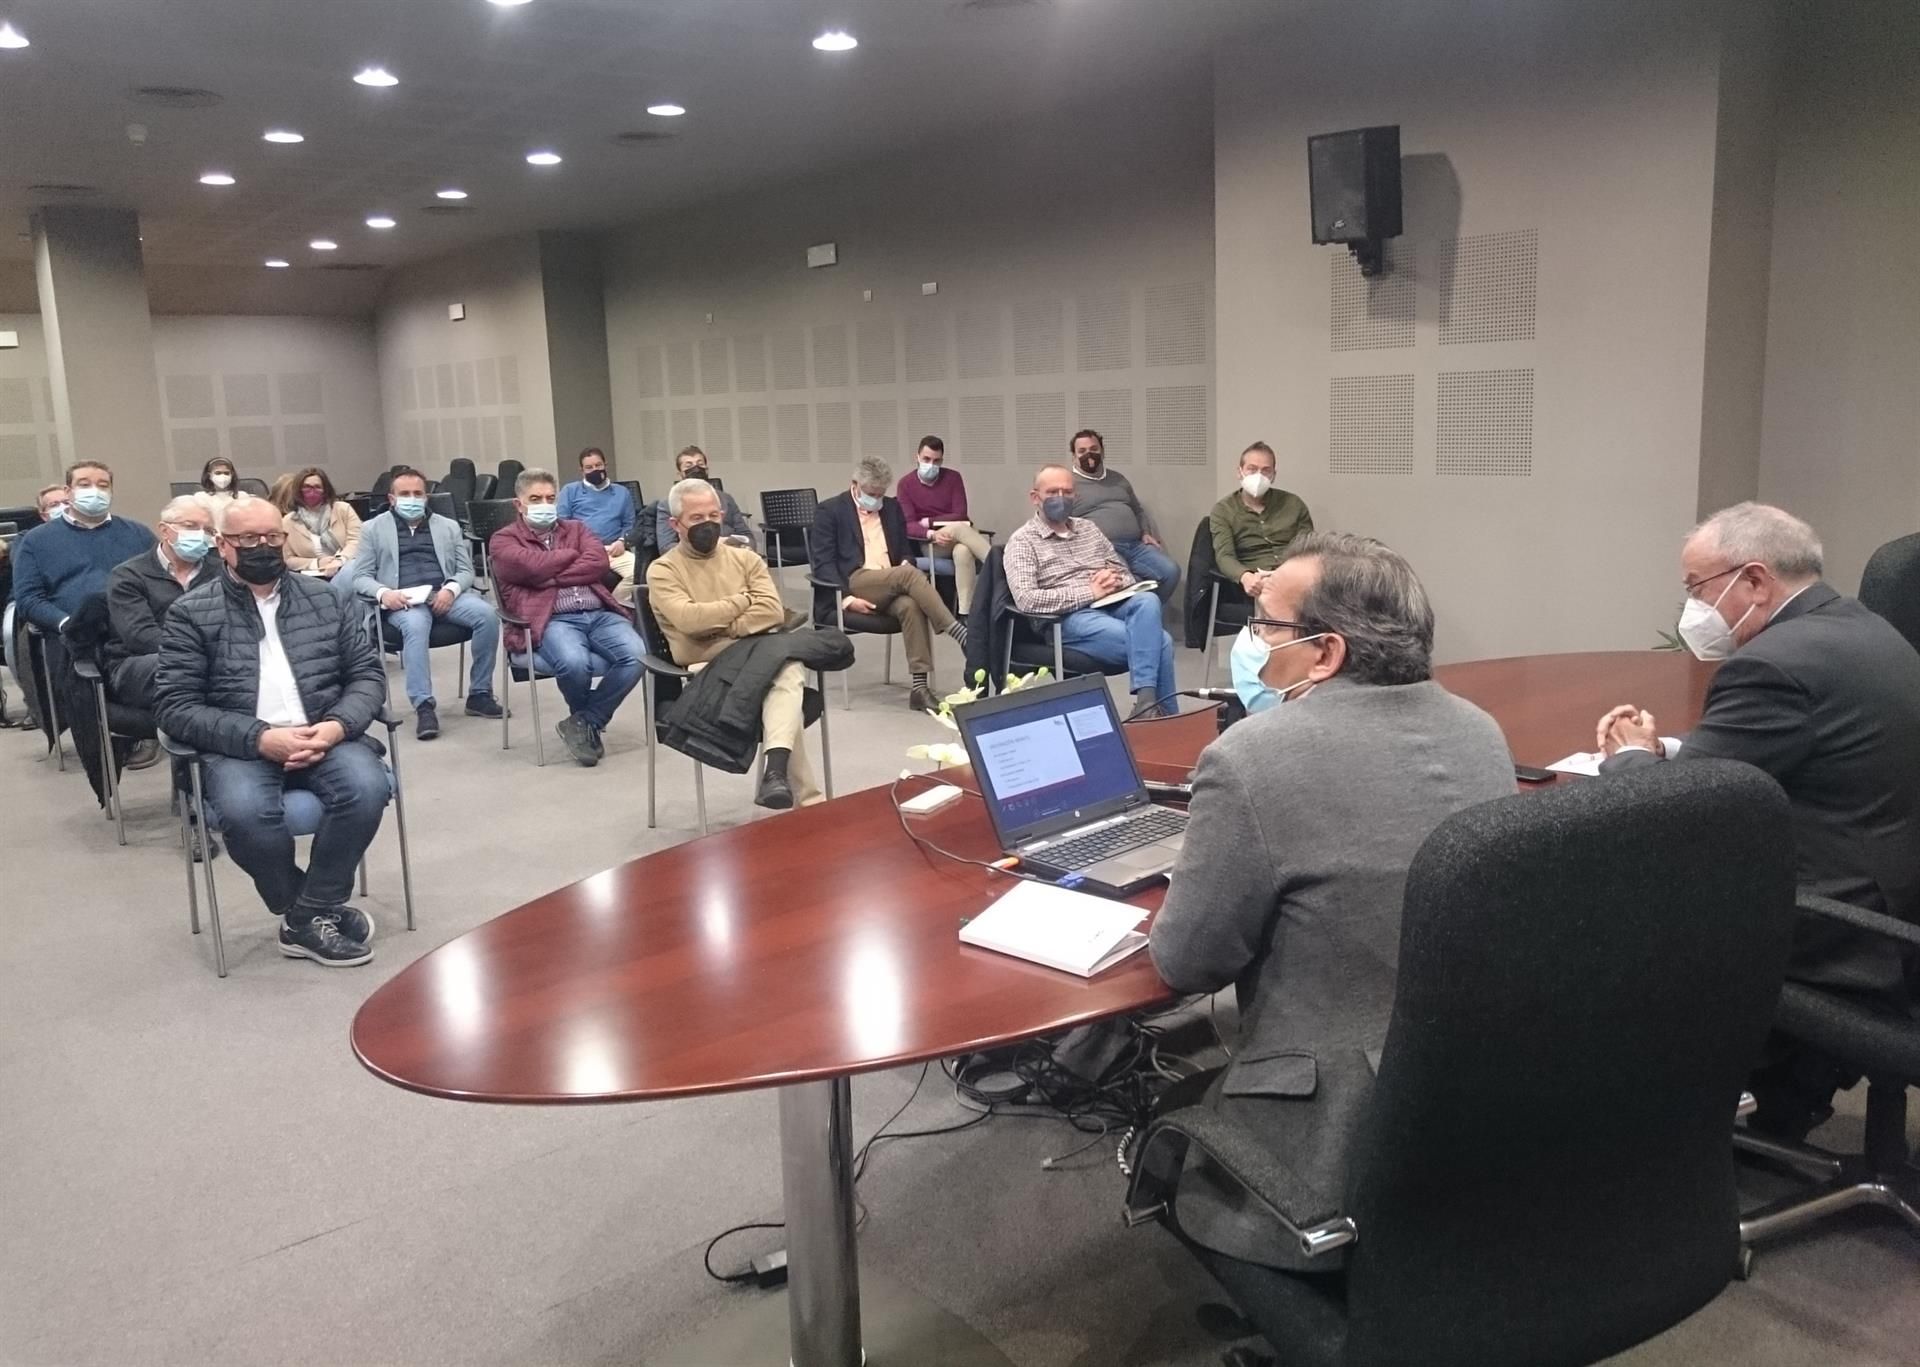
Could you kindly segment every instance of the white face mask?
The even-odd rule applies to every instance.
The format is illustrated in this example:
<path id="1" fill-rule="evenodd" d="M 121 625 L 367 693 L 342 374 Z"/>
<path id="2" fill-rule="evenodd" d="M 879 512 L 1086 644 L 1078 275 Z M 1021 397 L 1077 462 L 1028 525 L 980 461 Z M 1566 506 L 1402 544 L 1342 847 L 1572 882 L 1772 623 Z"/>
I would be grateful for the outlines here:
<path id="1" fill-rule="evenodd" d="M 1243 476 L 1240 481 L 1240 487 L 1247 496 L 1256 499 L 1262 498 L 1272 488 L 1272 479 L 1265 474 L 1257 471 Z"/>
<path id="2" fill-rule="evenodd" d="M 1678 625 L 1678 633 L 1691 652 L 1702 661 L 1715 661 L 1727 659 L 1737 647 L 1735 631 L 1752 614 L 1752 606 L 1730 627 L 1717 609 L 1720 603 L 1738 580 L 1737 576 L 1711 604 L 1690 596 L 1684 604 Z"/>

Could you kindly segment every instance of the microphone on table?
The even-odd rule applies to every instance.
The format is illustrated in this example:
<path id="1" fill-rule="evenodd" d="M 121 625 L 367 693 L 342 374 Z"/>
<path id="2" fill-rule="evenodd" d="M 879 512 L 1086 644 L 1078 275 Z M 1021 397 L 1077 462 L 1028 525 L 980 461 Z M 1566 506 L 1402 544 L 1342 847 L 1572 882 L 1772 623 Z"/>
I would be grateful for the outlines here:
<path id="1" fill-rule="evenodd" d="M 1206 687 L 1173 690 L 1135 709 L 1123 719 L 1123 724 L 1132 722 L 1171 699 L 1187 697 L 1225 705 L 1221 708 L 1218 729 L 1222 732 L 1235 722 L 1245 717 L 1246 709 L 1233 688 Z"/>

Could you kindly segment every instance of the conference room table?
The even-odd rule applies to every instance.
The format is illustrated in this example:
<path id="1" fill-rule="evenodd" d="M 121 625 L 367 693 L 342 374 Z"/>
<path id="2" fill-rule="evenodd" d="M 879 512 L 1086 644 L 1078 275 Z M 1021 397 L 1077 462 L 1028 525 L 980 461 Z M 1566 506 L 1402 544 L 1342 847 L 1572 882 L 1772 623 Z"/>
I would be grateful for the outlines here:
<path id="1" fill-rule="evenodd" d="M 456 1100 L 542 1105 L 634 1102 L 777 1087 L 789 1278 L 785 1354 L 757 1342 L 769 1364 L 788 1354 L 794 1367 L 855 1367 L 864 1360 L 853 1190 L 852 1075 L 990 1049 L 1175 1001 L 1144 952 L 1089 980 L 960 943 L 957 927 L 1014 884 L 1009 876 L 929 851 L 903 828 L 959 856 L 989 862 L 999 853 L 981 802 L 969 795 L 926 817 L 901 817 L 894 803 L 932 781 L 918 777 L 708 835 L 628 862 L 533 900 L 426 954 L 376 991 L 355 1016 L 351 1044 L 365 1067 L 395 1086 Z M 1452 665 L 1436 671 L 1444 686 L 1484 707 L 1501 725 L 1517 762 L 1542 766 L 1592 745 L 1595 719 L 1615 704 L 1631 702 L 1653 711 L 1664 734 L 1682 733 L 1695 722 L 1712 667 L 1675 652 L 1622 652 L 1513 658 Z M 1182 779 L 1216 731 L 1215 706 L 1126 728 L 1147 778 Z M 1004 1362 L 984 1341 L 974 1357 L 943 1343 L 943 1361 Z M 1159 905 L 1156 889 L 1132 899 L 1146 911 Z"/>

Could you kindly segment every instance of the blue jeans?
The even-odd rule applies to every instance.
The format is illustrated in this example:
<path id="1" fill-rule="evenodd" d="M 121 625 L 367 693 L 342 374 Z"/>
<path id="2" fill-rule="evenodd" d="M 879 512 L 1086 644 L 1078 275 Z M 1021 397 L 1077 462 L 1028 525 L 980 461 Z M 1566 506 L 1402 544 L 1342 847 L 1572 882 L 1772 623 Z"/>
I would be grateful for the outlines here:
<path id="1" fill-rule="evenodd" d="M 610 724 L 613 714 L 641 677 L 644 647 L 634 627 L 619 613 L 604 609 L 591 612 L 562 614 L 551 617 L 535 655 L 539 671 L 553 676 L 571 712 L 602 731 Z M 605 667 L 597 689 L 594 685 L 594 661 L 596 657 Z"/>
<path id="2" fill-rule="evenodd" d="M 473 591 L 457 594 L 444 619 L 469 630 L 473 634 L 468 646 L 470 657 L 469 694 L 489 694 L 493 692 L 493 673 L 499 634 L 497 615 L 488 600 Z M 386 621 L 397 629 L 402 639 L 402 652 L 409 701 L 416 708 L 434 698 L 429 643 L 434 618 L 429 607 L 422 605 L 385 613 Z"/>
<path id="3" fill-rule="evenodd" d="M 1117 552 L 1137 579 L 1154 580 L 1158 585 L 1156 592 L 1162 601 L 1172 602 L 1181 574 L 1179 567 L 1160 547 L 1151 546 L 1142 541 L 1118 541 L 1113 543 Z"/>
<path id="4" fill-rule="evenodd" d="M 316 909 L 344 904 L 351 898 L 355 869 L 377 832 L 392 789 L 385 764 L 369 745 L 354 740 L 341 743 L 309 769 L 286 770 L 266 760 L 211 756 L 205 761 L 206 797 L 231 857 L 250 877 L 270 913 L 285 915 L 298 901 Z M 325 813 L 313 838 L 308 868 L 303 875 L 294 860 L 294 839 L 284 817 L 283 794 L 290 789 L 308 790 L 320 800 Z"/>
<path id="5" fill-rule="evenodd" d="M 1161 603 L 1151 594 L 1138 594 L 1108 609 L 1079 609 L 1062 620 L 1062 644 L 1113 667 L 1124 663 L 1129 670 L 1130 688 L 1135 692 L 1151 689 L 1156 699 L 1166 697 L 1176 688 L 1173 641 L 1161 624 Z"/>

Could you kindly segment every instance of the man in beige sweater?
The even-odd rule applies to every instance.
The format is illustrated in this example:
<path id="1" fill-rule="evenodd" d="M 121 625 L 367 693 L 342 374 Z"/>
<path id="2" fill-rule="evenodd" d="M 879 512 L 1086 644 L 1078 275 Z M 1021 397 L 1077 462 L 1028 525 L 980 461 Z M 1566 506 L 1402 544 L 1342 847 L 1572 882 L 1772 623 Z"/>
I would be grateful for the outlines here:
<path id="1" fill-rule="evenodd" d="M 723 540 L 723 508 L 712 486 L 697 478 L 676 482 L 667 495 L 667 511 L 679 541 L 650 565 L 647 576 L 649 599 L 671 657 L 681 666 L 694 666 L 715 658 L 739 639 L 781 629 L 788 614 L 763 559 L 756 552 Z M 780 670 L 762 705 L 762 762 L 756 804 L 778 811 L 825 800 L 811 776 L 803 742 L 805 670 L 799 662 L 789 662 Z"/>

